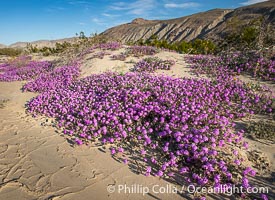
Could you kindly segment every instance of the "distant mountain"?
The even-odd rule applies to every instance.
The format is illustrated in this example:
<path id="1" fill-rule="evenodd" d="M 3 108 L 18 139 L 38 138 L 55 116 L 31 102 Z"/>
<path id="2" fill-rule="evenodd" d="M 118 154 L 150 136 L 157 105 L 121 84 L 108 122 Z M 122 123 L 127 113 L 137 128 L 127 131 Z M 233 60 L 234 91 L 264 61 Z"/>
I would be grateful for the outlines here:
<path id="1" fill-rule="evenodd" d="M 57 42 L 60 43 L 67 41 L 68 42 L 73 42 L 75 38 L 63 38 L 65 39 L 51 40 L 41 40 L 30 42 L 17 42 L 13 44 L 9 45 L 9 47 L 14 48 L 24 48 L 28 45 L 26 44 L 32 44 L 33 46 L 42 47 L 46 46 L 49 47 L 54 47 Z"/>
<path id="2" fill-rule="evenodd" d="M 6 45 L 2 44 L 0 44 L 0 48 L 3 48 L 8 47 Z"/>
<path id="3" fill-rule="evenodd" d="M 222 39 L 227 32 L 233 31 L 229 24 L 233 22 L 237 23 L 237 26 L 242 26 L 264 17 L 267 26 L 271 29 L 271 33 L 275 33 L 275 0 L 266 2 L 260 3 L 235 9 L 216 9 L 203 12 L 180 18 L 167 20 L 148 20 L 140 18 L 134 20 L 130 23 L 124 24 L 108 29 L 100 34 L 108 38 L 114 38 L 123 42 L 137 41 L 141 39 L 145 40 L 149 38 L 153 35 L 157 35 L 159 39 L 164 39 L 170 42 L 180 41 L 184 40 L 189 41 L 193 40 L 197 38 L 204 39 L 210 39 L 215 40 Z"/>

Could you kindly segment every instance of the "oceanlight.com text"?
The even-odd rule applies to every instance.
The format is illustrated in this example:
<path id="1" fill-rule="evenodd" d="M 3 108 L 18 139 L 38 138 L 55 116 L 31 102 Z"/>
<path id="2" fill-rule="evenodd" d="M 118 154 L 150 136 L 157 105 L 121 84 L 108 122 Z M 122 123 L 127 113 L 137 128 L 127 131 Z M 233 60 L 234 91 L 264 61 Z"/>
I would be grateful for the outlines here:
<path id="1" fill-rule="evenodd" d="M 149 193 L 160 194 L 167 194 L 186 193 L 195 194 L 193 193 L 200 194 L 224 194 L 230 196 L 237 193 L 260 194 L 267 194 L 270 188 L 266 187 L 253 187 L 245 188 L 242 186 L 236 186 L 234 185 L 230 186 L 222 185 L 219 187 L 200 187 L 193 185 L 183 186 L 180 188 L 170 184 L 164 185 L 160 185 L 144 186 L 140 184 L 136 184 L 130 185 L 123 184 L 119 185 L 109 185 L 106 190 L 110 193 L 114 193 L 116 192 L 120 194 L 139 194 L 144 195 Z"/>

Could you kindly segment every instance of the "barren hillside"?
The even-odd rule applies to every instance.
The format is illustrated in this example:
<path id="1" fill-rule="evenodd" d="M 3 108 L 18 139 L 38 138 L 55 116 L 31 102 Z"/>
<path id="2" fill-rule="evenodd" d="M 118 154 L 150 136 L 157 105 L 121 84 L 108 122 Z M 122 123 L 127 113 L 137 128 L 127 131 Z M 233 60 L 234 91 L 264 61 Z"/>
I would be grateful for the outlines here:
<path id="1" fill-rule="evenodd" d="M 242 26 L 246 25 L 254 20 L 264 19 L 265 26 L 274 31 L 275 19 L 274 20 L 275 12 L 275 1 L 267 1 L 269 2 L 260 3 L 249 6 L 241 7 L 234 10 L 226 9 L 216 9 L 175 19 L 165 20 L 147 20 L 139 18 L 134 20 L 130 23 L 117 26 L 109 29 L 101 34 L 109 38 L 115 38 L 123 42 L 136 41 L 140 39 L 146 40 L 153 35 L 157 35 L 159 39 L 164 39 L 172 42 L 185 40 L 190 41 L 197 38 L 208 39 L 220 39 L 233 28 L 229 25 L 234 19 L 238 26 Z"/>

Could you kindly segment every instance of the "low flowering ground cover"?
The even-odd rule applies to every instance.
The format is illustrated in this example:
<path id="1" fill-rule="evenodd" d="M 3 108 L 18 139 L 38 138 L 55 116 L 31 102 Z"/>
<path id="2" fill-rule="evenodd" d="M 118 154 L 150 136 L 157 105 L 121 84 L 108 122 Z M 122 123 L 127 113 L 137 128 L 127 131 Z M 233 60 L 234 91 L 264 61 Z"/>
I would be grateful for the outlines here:
<path id="1" fill-rule="evenodd" d="M 146 55 L 154 55 L 160 51 L 156 48 L 151 46 L 131 46 L 126 49 L 126 54 L 132 55 L 136 57 L 140 57 Z"/>
<path id="2" fill-rule="evenodd" d="M 107 43 L 103 43 L 98 45 L 98 48 L 105 50 L 112 50 L 112 51 L 120 49 L 122 47 L 121 43 L 117 42 L 109 42 Z"/>
<path id="3" fill-rule="evenodd" d="M 269 60 L 254 53 L 247 53 L 245 54 L 237 52 L 238 53 L 233 53 L 223 54 L 220 56 L 198 55 L 190 56 L 186 58 L 191 64 L 191 66 L 196 74 L 205 74 L 217 76 L 217 75 L 226 73 L 231 75 L 236 74 L 248 74 L 256 78 L 266 81 L 270 81 L 275 82 L 275 60 Z"/>
<path id="4" fill-rule="evenodd" d="M 109 43 L 104 43 L 96 44 L 91 47 L 88 48 L 81 52 L 80 57 L 81 57 L 87 54 L 94 52 L 94 50 L 98 49 L 105 50 L 109 50 L 113 51 L 118 50 L 123 47 L 122 46 L 121 43 L 117 42 L 107 42 Z"/>
<path id="5" fill-rule="evenodd" d="M 111 56 L 112 61 L 113 60 L 116 60 L 125 61 L 128 56 L 128 55 L 124 53 L 119 53 L 121 54 L 116 54 Z"/>
<path id="6" fill-rule="evenodd" d="M 24 55 L 20 55 L 22 56 L 19 56 L 9 60 L 8 61 L 7 63 L 10 65 L 14 66 L 15 67 L 19 67 L 27 65 L 32 59 L 31 56 Z"/>
<path id="7" fill-rule="evenodd" d="M 46 73 L 52 70 L 52 64 L 46 61 L 30 61 L 23 64 L 18 65 L 18 63 L 14 62 L 9 63 L 0 65 L 0 81 L 15 81 L 30 80 L 34 78 L 35 78 L 41 74 Z"/>
<path id="8" fill-rule="evenodd" d="M 0 74 L 4 73 L 4 72 L 9 66 L 9 64 L 7 63 L 4 63 L 0 64 Z"/>
<path id="9" fill-rule="evenodd" d="M 176 63 L 175 62 L 174 60 L 163 60 L 157 57 L 149 57 L 142 60 L 135 64 L 132 70 L 132 71 L 141 72 L 153 72 L 159 69 L 166 70 L 170 70 L 171 66 L 172 66 Z"/>
<path id="10" fill-rule="evenodd" d="M 223 79 L 219 82 L 205 80 L 172 78 L 168 76 L 156 76 L 144 73 L 128 73 L 124 75 L 113 73 L 104 73 L 97 75 L 92 75 L 74 82 L 69 86 L 46 91 L 31 100 L 27 105 L 27 110 L 35 116 L 42 115 L 56 118 L 59 127 L 63 129 L 64 133 L 79 145 L 98 140 L 105 144 L 111 144 L 111 155 L 116 156 L 122 155 L 124 162 L 128 164 L 127 155 L 136 156 L 142 159 L 143 163 L 138 168 L 147 176 L 151 175 L 170 178 L 181 177 L 186 183 L 194 183 L 201 186 L 211 186 L 218 187 L 222 184 L 230 185 L 235 184 L 241 184 L 245 187 L 249 187 L 248 176 L 254 176 L 255 172 L 252 168 L 244 166 L 245 159 L 239 152 L 247 147 L 247 143 L 242 141 L 243 131 L 235 132 L 233 120 L 242 118 L 251 113 L 270 112 L 271 98 L 260 90 L 256 91 L 233 79 L 227 80 Z"/>
<path id="11" fill-rule="evenodd" d="M 49 72 L 40 74 L 36 79 L 30 81 L 23 86 L 23 91 L 38 92 L 44 92 L 44 91 L 56 89 L 58 87 L 64 87 L 68 86 L 80 75 L 79 66 L 77 65 L 73 65 L 71 66 L 64 66 L 56 68 Z"/>
<path id="12" fill-rule="evenodd" d="M 47 90 L 51 90 L 63 86 L 61 87 L 69 86 L 72 81 L 76 80 L 80 73 L 79 68 L 79 64 L 73 62 L 72 65 L 54 68 L 50 62 L 44 61 L 31 61 L 31 59 L 26 60 L 25 57 L 20 57 L 11 62 L 4 64 L 0 65 L 0 81 L 20 81 L 25 80 L 29 81 L 22 87 L 23 91 L 38 92 L 43 92 Z"/>

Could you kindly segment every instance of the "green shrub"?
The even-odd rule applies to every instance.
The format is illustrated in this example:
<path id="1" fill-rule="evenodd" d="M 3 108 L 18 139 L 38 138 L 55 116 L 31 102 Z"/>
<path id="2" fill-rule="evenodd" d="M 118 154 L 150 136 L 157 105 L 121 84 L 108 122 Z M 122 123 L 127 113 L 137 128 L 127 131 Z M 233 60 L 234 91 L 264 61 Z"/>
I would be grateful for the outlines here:
<path id="1" fill-rule="evenodd" d="M 13 57 L 16 56 L 20 55 L 23 51 L 21 49 L 9 48 L 1 48 L 0 51 L 0 55 L 4 55 Z"/>
<path id="2" fill-rule="evenodd" d="M 184 41 L 178 42 L 170 43 L 166 40 L 159 40 L 157 36 L 158 35 L 152 35 L 150 38 L 145 41 L 142 40 L 144 39 L 140 39 L 134 43 L 132 42 L 128 42 L 129 46 L 134 44 L 139 45 L 145 45 L 154 46 L 159 48 L 163 48 L 176 51 L 182 53 L 202 54 L 207 54 L 214 53 L 216 50 L 216 45 L 212 42 L 208 40 L 205 40 L 197 39 L 193 41 L 189 42 Z"/>
<path id="3" fill-rule="evenodd" d="M 255 42 L 259 34 L 259 32 L 255 27 L 249 26 L 247 27 L 245 27 L 242 31 L 241 38 L 243 41 L 244 42 L 249 46 L 247 47 L 251 47 Z"/>

